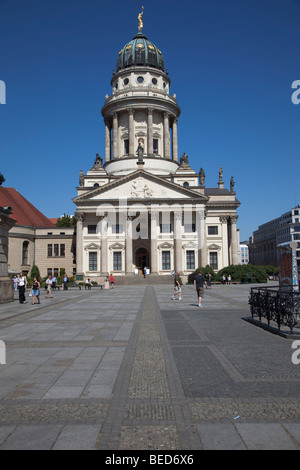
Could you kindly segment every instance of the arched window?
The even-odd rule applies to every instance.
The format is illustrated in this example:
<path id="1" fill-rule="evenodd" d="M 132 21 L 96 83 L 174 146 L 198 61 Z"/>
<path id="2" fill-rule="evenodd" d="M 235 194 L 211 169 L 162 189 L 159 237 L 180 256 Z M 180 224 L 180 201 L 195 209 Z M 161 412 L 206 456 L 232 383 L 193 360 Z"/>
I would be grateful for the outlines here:
<path id="1" fill-rule="evenodd" d="M 22 247 L 22 265 L 27 265 L 29 264 L 28 260 L 29 248 L 29 243 L 28 241 L 24 241 Z"/>
<path id="2" fill-rule="evenodd" d="M 188 182 L 184 182 L 183 185 L 185 187 L 189 187 L 189 183 Z"/>

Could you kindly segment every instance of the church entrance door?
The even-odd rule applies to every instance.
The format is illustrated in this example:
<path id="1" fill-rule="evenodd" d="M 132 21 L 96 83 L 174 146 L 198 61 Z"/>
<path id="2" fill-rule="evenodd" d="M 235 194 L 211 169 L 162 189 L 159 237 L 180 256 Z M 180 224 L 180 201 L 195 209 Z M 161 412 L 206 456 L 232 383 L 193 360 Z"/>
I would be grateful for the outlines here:
<path id="1" fill-rule="evenodd" d="M 139 248 L 136 252 L 135 257 L 135 263 L 136 267 L 138 270 L 139 274 L 144 274 L 144 267 L 150 268 L 149 267 L 149 253 L 147 249 L 143 248 Z"/>

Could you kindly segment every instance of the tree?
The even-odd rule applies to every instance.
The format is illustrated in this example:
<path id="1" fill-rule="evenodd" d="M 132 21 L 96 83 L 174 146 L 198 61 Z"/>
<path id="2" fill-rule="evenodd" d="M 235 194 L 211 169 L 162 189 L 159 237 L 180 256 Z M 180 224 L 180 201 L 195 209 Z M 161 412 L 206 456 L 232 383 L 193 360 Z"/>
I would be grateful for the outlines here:
<path id="1" fill-rule="evenodd" d="M 2 173 L 0 173 L 0 187 L 5 181 L 5 179 Z"/>
<path id="2" fill-rule="evenodd" d="M 76 226 L 76 220 L 74 216 L 73 217 L 69 215 L 64 214 L 64 215 L 57 220 L 56 225 L 58 227 L 65 227 Z"/>
<path id="3" fill-rule="evenodd" d="M 30 276 L 29 276 L 31 283 L 33 280 L 35 276 L 38 280 L 40 279 L 40 275 L 39 268 L 34 264 L 33 264 L 31 269 Z"/>

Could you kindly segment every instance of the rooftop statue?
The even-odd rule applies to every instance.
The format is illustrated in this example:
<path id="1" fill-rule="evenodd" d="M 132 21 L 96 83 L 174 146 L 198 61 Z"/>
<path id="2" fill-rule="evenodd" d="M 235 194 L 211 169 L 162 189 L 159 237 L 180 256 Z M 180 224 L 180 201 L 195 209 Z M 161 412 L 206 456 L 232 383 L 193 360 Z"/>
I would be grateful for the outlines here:
<path id="1" fill-rule="evenodd" d="M 143 26 L 142 15 L 143 17 L 144 6 L 142 6 L 142 11 L 143 12 L 139 13 L 138 17 L 139 27 L 138 25 L 139 32 L 142 32 Z"/>

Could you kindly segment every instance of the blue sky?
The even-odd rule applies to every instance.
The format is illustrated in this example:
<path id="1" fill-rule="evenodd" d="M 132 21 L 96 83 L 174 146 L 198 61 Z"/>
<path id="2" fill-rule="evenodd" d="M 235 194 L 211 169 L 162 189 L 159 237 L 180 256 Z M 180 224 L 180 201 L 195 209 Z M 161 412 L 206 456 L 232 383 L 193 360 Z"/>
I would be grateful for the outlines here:
<path id="1" fill-rule="evenodd" d="M 6 105 L 0 105 L 0 172 L 7 178 L 3 186 L 14 187 L 48 217 L 57 217 L 64 213 L 73 214 L 76 208 L 72 200 L 76 193 L 80 168 L 85 172 L 92 167 L 97 152 L 104 157 L 104 125 L 101 113 L 106 94 L 111 94 L 110 82 L 119 51 L 137 32 L 137 15 L 144 5 L 144 33 L 162 51 L 171 81 L 170 94 L 176 94 L 181 113 L 178 126 L 179 154 L 188 153 L 190 165 L 198 172 L 201 166 L 206 172 L 206 187 L 217 187 L 219 166 L 223 166 L 225 187 L 229 188 L 230 177 L 234 175 L 237 197 L 241 203 L 238 224 L 241 240 L 247 239 L 258 226 L 280 215 L 300 203 L 299 186 L 300 106 L 292 103 L 292 82 L 300 79 L 300 0 L 163 0 L 135 0 L 107 2 L 96 0 L 0 0 L 0 40 L 1 48 L 0 79 L 6 83 Z"/>

